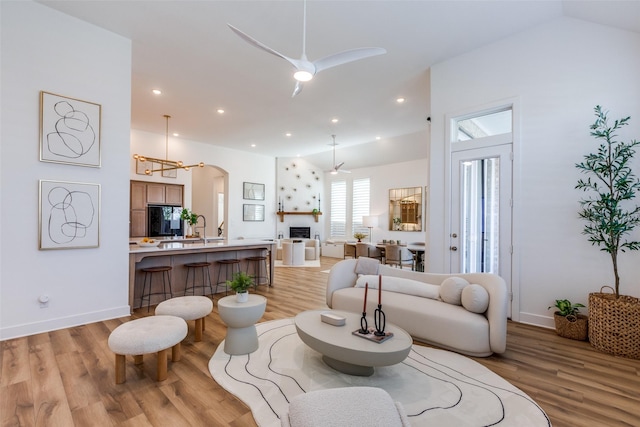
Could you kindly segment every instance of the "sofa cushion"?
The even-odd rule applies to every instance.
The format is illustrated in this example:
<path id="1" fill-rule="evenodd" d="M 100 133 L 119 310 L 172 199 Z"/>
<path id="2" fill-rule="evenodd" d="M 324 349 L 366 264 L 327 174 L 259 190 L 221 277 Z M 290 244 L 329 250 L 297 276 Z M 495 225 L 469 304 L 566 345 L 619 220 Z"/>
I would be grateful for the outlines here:
<path id="1" fill-rule="evenodd" d="M 476 313 L 483 313 L 487 310 L 489 303 L 489 295 L 486 289 L 480 285 L 476 284 L 470 284 L 462 289 L 461 302 L 463 307 L 469 311 Z"/>
<path id="2" fill-rule="evenodd" d="M 365 257 L 359 257 L 356 262 L 355 273 L 360 274 L 368 275 L 377 274 L 380 263 L 381 262 L 377 259 Z"/>
<path id="3" fill-rule="evenodd" d="M 383 291 L 394 292 L 433 299 L 438 299 L 440 286 L 403 278 L 388 276 L 382 276 L 382 287 Z M 379 277 L 378 275 L 362 275 L 357 279 L 355 287 L 363 288 L 367 282 L 370 288 L 374 289 L 378 289 Z"/>
<path id="4" fill-rule="evenodd" d="M 449 277 L 442 282 L 440 286 L 440 296 L 443 301 L 450 304 L 456 305 L 460 305 L 462 304 L 461 300 L 462 292 L 465 287 L 469 285 L 468 281 L 462 278 L 458 277 Z"/>
<path id="5" fill-rule="evenodd" d="M 399 326 L 416 339 L 460 352 L 476 355 L 488 355 L 492 352 L 489 341 L 489 321 L 484 315 L 470 312 L 463 307 L 444 303 L 440 301 L 427 298 L 417 298 L 413 296 L 394 292 L 382 291 L 382 308 L 386 316 L 386 322 Z M 356 287 L 350 287 L 341 289 L 333 293 L 332 308 L 336 310 L 341 310 L 353 312 L 361 312 L 363 303 L 364 290 Z M 369 292 L 367 313 L 371 323 L 374 308 L 377 301 L 377 292 Z M 385 285 L 383 277 L 383 290 Z"/>

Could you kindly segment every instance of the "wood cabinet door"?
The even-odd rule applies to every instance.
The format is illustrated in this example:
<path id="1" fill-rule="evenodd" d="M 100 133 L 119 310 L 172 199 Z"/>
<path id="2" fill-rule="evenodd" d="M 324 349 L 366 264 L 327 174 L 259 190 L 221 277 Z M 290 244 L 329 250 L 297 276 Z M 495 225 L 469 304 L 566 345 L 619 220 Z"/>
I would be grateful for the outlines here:
<path id="1" fill-rule="evenodd" d="M 165 191 L 165 201 L 167 204 L 174 205 L 182 206 L 183 202 L 183 186 L 179 185 L 167 184 Z"/>
<path id="2" fill-rule="evenodd" d="M 146 219 L 146 212 L 145 208 L 140 210 L 131 210 L 130 225 L 130 237 L 142 237 L 146 236 L 147 228 Z"/>
<path id="3" fill-rule="evenodd" d="M 147 183 L 147 203 L 152 203 L 165 204 L 165 184 L 161 184 Z"/>
<path id="4" fill-rule="evenodd" d="M 130 195 L 130 209 L 146 209 L 146 183 L 138 182 L 131 182 Z"/>

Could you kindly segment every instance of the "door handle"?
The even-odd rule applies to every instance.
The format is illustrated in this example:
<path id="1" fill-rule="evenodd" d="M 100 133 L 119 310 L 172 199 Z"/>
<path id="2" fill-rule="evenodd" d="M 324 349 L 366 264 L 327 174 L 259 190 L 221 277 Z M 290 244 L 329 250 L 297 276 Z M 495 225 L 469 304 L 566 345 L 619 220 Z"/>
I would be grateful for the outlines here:
<path id="1" fill-rule="evenodd" d="M 458 248 L 455 246 L 451 246 L 450 249 L 452 251 L 457 251 Z"/>

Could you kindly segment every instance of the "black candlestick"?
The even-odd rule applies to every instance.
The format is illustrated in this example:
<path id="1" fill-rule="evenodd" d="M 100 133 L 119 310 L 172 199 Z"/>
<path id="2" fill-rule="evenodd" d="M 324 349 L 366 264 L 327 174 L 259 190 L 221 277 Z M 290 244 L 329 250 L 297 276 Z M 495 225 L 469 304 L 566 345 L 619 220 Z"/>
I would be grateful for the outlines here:
<path id="1" fill-rule="evenodd" d="M 358 332 L 364 335 L 365 335 L 370 333 L 368 329 L 368 324 L 366 318 L 366 312 L 363 312 L 362 315 L 360 323 L 361 323 L 361 328 Z"/>
<path id="2" fill-rule="evenodd" d="M 381 304 L 378 304 L 378 308 L 374 311 L 374 319 L 376 331 L 373 333 L 377 336 L 385 336 L 385 332 L 384 332 L 386 324 L 386 318 L 384 313 L 381 308 Z"/>

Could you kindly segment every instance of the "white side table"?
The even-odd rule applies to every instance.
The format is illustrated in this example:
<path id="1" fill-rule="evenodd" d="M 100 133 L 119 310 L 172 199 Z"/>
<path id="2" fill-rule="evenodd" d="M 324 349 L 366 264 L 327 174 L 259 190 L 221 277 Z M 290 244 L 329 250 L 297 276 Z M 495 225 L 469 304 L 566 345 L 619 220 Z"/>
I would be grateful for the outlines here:
<path id="1" fill-rule="evenodd" d="M 265 311 L 267 299 L 260 295 L 250 294 L 248 302 L 238 303 L 235 295 L 221 298 L 218 302 L 218 309 L 221 320 L 227 325 L 227 334 L 225 340 L 224 349 L 225 353 L 232 355 L 238 355 L 251 353 L 258 349 L 258 339 L 255 324 L 261 318 Z"/>
<path id="2" fill-rule="evenodd" d="M 282 242 L 282 261 L 283 265 L 305 265 L 305 242 Z"/>

